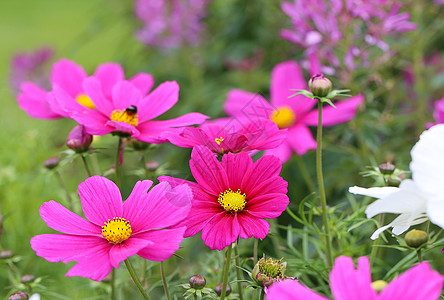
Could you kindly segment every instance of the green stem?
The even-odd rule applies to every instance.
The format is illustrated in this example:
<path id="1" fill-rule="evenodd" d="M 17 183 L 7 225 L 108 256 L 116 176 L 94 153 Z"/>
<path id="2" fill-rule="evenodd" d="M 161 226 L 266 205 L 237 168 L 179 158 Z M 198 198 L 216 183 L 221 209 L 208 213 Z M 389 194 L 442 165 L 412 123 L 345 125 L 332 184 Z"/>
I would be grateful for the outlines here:
<path id="1" fill-rule="evenodd" d="M 160 270 L 163 283 L 165 294 L 168 300 L 172 300 L 171 299 L 168 288 L 166 279 L 165 274 L 163 262 L 162 260 L 160 263 Z"/>
<path id="2" fill-rule="evenodd" d="M 115 282 L 116 272 L 114 268 L 113 268 L 111 272 L 111 279 L 110 283 L 111 287 L 111 300 L 116 300 L 116 293 Z"/>
<path id="3" fill-rule="evenodd" d="M 257 264 L 258 258 L 258 239 L 254 239 L 253 248 L 253 267 Z M 257 295 L 257 289 L 254 289 L 252 297 L 252 299 L 256 299 Z"/>
<path id="4" fill-rule="evenodd" d="M 71 210 L 73 210 L 73 202 L 69 192 L 60 174 L 56 169 L 54 172 L 61 186 L 65 193 L 67 200 L 68 204 L 68 208 Z"/>
<path id="5" fill-rule="evenodd" d="M 379 248 L 378 246 L 381 239 L 381 238 L 378 237 L 373 243 L 373 247 L 371 251 L 370 258 L 370 266 L 372 266 L 377 253 Z M 379 225 L 381 226 L 384 222 L 384 214 L 380 214 L 379 219 Z"/>
<path id="6" fill-rule="evenodd" d="M 145 299 L 150 300 L 150 298 L 146 293 L 141 284 L 128 258 L 124 262 L 133 280 L 140 292 L 144 298 Z"/>
<path id="7" fill-rule="evenodd" d="M 310 192 L 312 193 L 316 191 L 315 185 L 313 183 L 307 170 L 306 166 L 303 161 L 301 157 L 298 155 L 294 155 L 296 158 L 296 162 L 300 171 L 301 174 Z"/>
<path id="8" fill-rule="evenodd" d="M 120 163 L 119 165 L 120 152 L 122 144 L 122 137 L 119 136 L 118 141 L 117 149 L 116 153 L 115 164 L 116 184 L 120 189 L 121 182 L 120 175 Z"/>
<path id="9" fill-rule="evenodd" d="M 417 252 L 418 260 L 420 263 L 424 260 L 422 260 L 422 256 L 421 249 L 418 249 Z"/>
<path id="10" fill-rule="evenodd" d="M 238 246 L 238 242 L 237 241 L 235 248 L 235 254 L 236 270 L 238 283 L 238 287 L 239 299 L 242 300 L 243 300 L 243 292 L 241 280 L 242 280 L 241 275 L 240 268 L 239 270 L 240 265 L 239 254 Z"/>
<path id="11" fill-rule="evenodd" d="M 92 174 L 88 165 L 86 158 L 84 154 L 81 154 L 81 157 L 87 173 L 90 178 L 92 175 Z"/>
<path id="12" fill-rule="evenodd" d="M 261 289 L 260 300 L 264 300 L 265 294 L 264 289 Z"/>
<path id="13" fill-rule="evenodd" d="M 228 277 L 231 259 L 232 245 L 230 244 L 227 249 L 226 260 L 224 264 L 224 269 L 223 282 L 221 294 L 220 299 L 221 300 L 225 299 L 226 289 L 228 282 Z"/>
<path id="14" fill-rule="evenodd" d="M 324 224 L 326 239 L 326 252 L 327 264 L 329 268 L 331 268 L 333 259 L 332 248 L 332 244 L 328 217 L 327 208 L 327 204 L 325 192 L 323 176 L 322 167 L 322 101 L 318 100 L 318 118 L 317 139 L 316 160 L 317 178 L 322 209 L 323 224 Z"/>

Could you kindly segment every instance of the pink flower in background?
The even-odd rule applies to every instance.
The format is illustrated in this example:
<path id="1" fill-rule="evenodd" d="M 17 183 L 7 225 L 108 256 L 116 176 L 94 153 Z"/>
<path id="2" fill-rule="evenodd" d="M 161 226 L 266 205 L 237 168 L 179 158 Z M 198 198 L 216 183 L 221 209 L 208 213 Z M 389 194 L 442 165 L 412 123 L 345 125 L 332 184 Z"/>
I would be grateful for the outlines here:
<path id="1" fill-rule="evenodd" d="M 262 119 L 252 122 L 241 124 L 234 118 L 223 118 L 205 122 L 198 128 L 191 127 L 181 128 L 168 134 L 167 137 L 170 142 L 180 147 L 191 148 L 195 146 L 200 145 L 208 147 L 212 152 L 221 154 L 230 152 L 235 153 L 243 151 L 263 150 L 276 148 L 286 139 L 287 130 L 280 130 L 275 123 L 269 120 Z"/>
<path id="2" fill-rule="evenodd" d="M 433 126 L 437 124 L 441 124 L 444 123 L 444 98 L 441 99 L 434 102 L 434 110 L 433 114 L 435 121 L 435 123 L 428 123 L 426 124 L 426 128 L 428 129 Z"/>
<path id="3" fill-rule="evenodd" d="M 170 1 L 162 0 L 138 0 L 135 4 L 135 13 L 139 20 L 143 22 L 144 27 L 138 30 L 136 35 L 139 40 L 147 45 L 162 48 L 176 48 L 185 43 L 192 45 L 198 44 L 200 40 L 200 35 L 204 28 L 202 20 L 206 13 L 206 6 L 210 0 L 174 0 Z"/>
<path id="4" fill-rule="evenodd" d="M 179 95 L 179 86 L 175 81 L 162 83 L 154 90 L 146 96 L 132 82 L 122 80 L 116 83 L 112 87 L 112 92 L 109 99 L 103 91 L 102 81 L 94 76 L 83 80 L 83 88 L 87 97 L 94 104 L 94 108 L 88 108 L 73 102 L 71 96 L 63 90 L 55 87 L 54 92 L 54 98 L 72 118 L 80 124 L 85 126 L 87 133 L 94 135 L 104 135 L 113 132 L 123 133 L 142 141 L 150 143 L 163 143 L 167 141 L 163 133 L 173 128 L 203 123 L 208 117 L 199 113 L 189 113 L 174 119 L 166 120 L 152 120 L 167 111 L 177 103 Z"/>
<path id="5" fill-rule="evenodd" d="M 287 182 L 279 176 L 282 166 L 278 159 L 273 156 L 264 156 L 257 161 L 253 163 L 252 159 L 247 153 L 243 152 L 236 154 L 229 153 L 224 155 L 220 163 L 215 156 L 207 147 L 197 146 L 192 151 L 190 163 L 191 171 L 197 183 L 161 175 L 158 179 L 162 182 L 167 181 L 173 186 L 185 183 L 189 185 L 193 192 L 194 197 L 190 215 L 180 225 L 186 225 L 185 237 L 193 236 L 202 230 L 202 238 L 207 246 L 213 249 L 221 250 L 233 243 L 238 237 L 246 239 L 252 237 L 259 239 L 265 238 L 269 231 L 269 223 L 264 220 L 279 217 L 289 204 L 289 199 L 287 195 Z"/>
<path id="6" fill-rule="evenodd" d="M 423 262 L 411 268 L 393 280 L 379 293 L 371 287 L 371 273 L 369 261 L 368 257 L 362 257 L 358 259 L 357 269 L 356 270 L 353 261 L 350 257 L 342 256 L 336 258 L 332 271 L 330 273 L 330 285 L 332 294 L 334 300 L 411 300 L 435 300 L 439 299 L 443 287 L 444 277 L 437 272 L 432 270 L 428 262 Z M 274 284 L 270 287 L 266 296 L 266 300 L 327 300 L 329 299 L 306 287 L 300 283 L 294 280 L 286 280 Z"/>
<path id="7" fill-rule="evenodd" d="M 266 150 L 266 154 L 271 154 L 277 156 L 284 162 L 290 159 L 292 152 L 302 155 L 311 149 L 316 149 L 316 143 L 308 126 L 317 126 L 318 118 L 318 114 L 317 109 L 313 109 L 317 102 L 302 95 L 291 98 L 287 98 L 295 93 L 289 89 L 306 89 L 307 85 L 301 70 L 296 62 L 288 61 L 277 65 L 272 69 L 270 92 L 271 103 L 260 95 L 251 93 L 236 89 L 229 92 L 224 107 L 225 112 L 230 116 L 235 118 L 243 122 L 248 122 L 260 119 L 269 119 L 276 123 L 280 129 L 288 129 L 287 138 L 280 146 L 272 150 Z M 323 126 L 330 126 L 348 121 L 353 118 L 359 105 L 365 100 L 361 94 L 348 99 L 335 104 L 338 109 L 328 106 L 323 108 Z"/>
<path id="8" fill-rule="evenodd" d="M 53 93 L 45 91 L 32 82 L 26 82 L 22 84 L 21 89 L 22 90 L 17 99 L 20 107 L 28 113 L 31 117 L 45 119 L 51 119 L 65 117 L 70 118 L 70 112 L 68 108 L 74 107 L 78 110 L 84 109 L 85 107 L 94 109 L 94 104 L 86 94 L 82 86 L 83 80 L 89 76 L 81 66 L 67 59 L 61 59 L 52 66 L 50 80 L 53 90 L 61 90 L 67 96 L 63 98 L 66 103 L 61 103 L 55 100 Z M 93 76 L 100 81 L 103 95 L 109 99 L 111 98 L 112 90 L 113 86 L 119 82 L 125 79 L 123 69 L 119 64 L 113 63 L 106 63 L 98 66 Z M 140 73 L 129 79 L 140 91 L 144 95 L 150 91 L 154 84 L 154 80 L 150 74 Z"/>
<path id="9" fill-rule="evenodd" d="M 158 184 L 148 192 L 153 182 L 148 180 L 137 182 L 131 194 L 123 204 L 119 188 L 111 181 L 101 176 L 92 176 L 79 185 L 79 193 L 86 220 L 71 212 L 55 201 L 45 202 L 40 209 L 40 214 L 42 218 L 49 227 L 66 234 L 49 234 L 37 235 L 31 239 L 31 247 L 35 250 L 37 255 L 42 257 L 51 262 L 66 262 L 74 261 L 78 262 L 69 271 L 65 276 L 80 276 L 99 281 L 105 278 L 113 268 L 119 268 L 119 263 L 136 254 L 151 261 L 164 261 L 174 254 L 182 240 L 185 227 L 174 226 L 179 222 L 183 220 L 189 212 L 192 193 L 187 185 L 179 185 L 173 188 L 166 182 Z"/>

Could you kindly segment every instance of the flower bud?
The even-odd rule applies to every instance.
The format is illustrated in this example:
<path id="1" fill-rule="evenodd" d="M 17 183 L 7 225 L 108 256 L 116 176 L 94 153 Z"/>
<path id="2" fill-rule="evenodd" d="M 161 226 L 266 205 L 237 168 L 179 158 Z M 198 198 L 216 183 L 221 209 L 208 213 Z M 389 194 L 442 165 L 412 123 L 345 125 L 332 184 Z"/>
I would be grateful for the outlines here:
<path id="1" fill-rule="evenodd" d="M 10 258 L 14 256 L 13 252 L 10 250 L 4 250 L 0 252 L 0 259 L 6 259 Z"/>
<path id="2" fill-rule="evenodd" d="M 128 140 L 128 144 L 132 146 L 134 150 L 138 151 L 142 151 L 147 149 L 149 145 L 149 143 L 143 142 L 138 140 L 134 138 L 129 138 Z"/>
<path id="3" fill-rule="evenodd" d="M 271 258 L 261 258 L 255 266 L 252 271 L 251 275 L 252 279 L 256 281 L 260 286 L 264 285 L 268 286 L 272 283 L 277 279 L 285 278 L 285 274 L 287 262 L 282 262 L 283 257 L 279 260 L 275 260 Z"/>
<path id="4" fill-rule="evenodd" d="M 146 162 L 145 166 L 148 171 L 155 171 L 159 168 L 160 164 L 156 161 L 150 161 Z"/>
<path id="5" fill-rule="evenodd" d="M 60 160 L 59 159 L 58 157 L 49 157 L 44 163 L 44 167 L 49 170 L 54 169 L 58 165 Z"/>
<path id="6" fill-rule="evenodd" d="M 191 277 L 189 281 L 191 287 L 195 289 L 202 289 L 205 287 L 206 283 L 206 279 L 201 275 L 195 275 Z"/>
<path id="7" fill-rule="evenodd" d="M 15 293 L 9 296 L 8 300 L 20 300 L 27 299 L 25 300 L 29 299 L 29 297 L 27 293 L 25 292 L 18 292 L 16 293 Z"/>
<path id="8" fill-rule="evenodd" d="M 407 245 L 413 248 L 418 248 L 422 245 L 426 243 L 428 240 L 428 235 L 425 231 L 413 229 L 414 230 L 409 231 L 405 236 L 405 241 Z"/>
<path id="9" fill-rule="evenodd" d="M 21 279 L 21 283 L 28 284 L 26 283 L 31 283 L 35 280 L 35 276 L 31 274 L 27 274 L 23 275 Z"/>
<path id="10" fill-rule="evenodd" d="M 215 286 L 214 290 L 218 296 L 220 296 L 222 292 L 223 284 L 224 283 L 221 283 Z M 231 291 L 231 287 L 227 282 L 226 290 L 226 294 L 225 294 L 226 296 L 230 295 L 230 294 L 232 290 Z"/>
<path id="11" fill-rule="evenodd" d="M 377 280 L 373 282 L 372 281 L 371 286 L 372 288 L 379 293 L 389 284 L 385 281 L 381 280 Z"/>
<path id="12" fill-rule="evenodd" d="M 379 169 L 381 173 L 385 175 L 389 175 L 393 174 L 396 168 L 395 165 L 394 165 L 390 163 L 383 163 L 379 165 Z"/>
<path id="13" fill-rule="evenodd" d="M 78 153 L 82 153 L 88 151 L 90 145 L 91 145 L 93 138 L 93 136 L 87 133 L 83 125 L 77 125 L 70 132 L 66 143 L 67 147 L 73 150 Z"/>
<path id="14" fill-rule="evenodd" d="M 332 88 L 332 84 L 330 80 L 324 77 L 323 73 L 319 73 L 314 75 L 309 79 L 308 86 L 314 96 L 321 97 L 325 97 L 331 92 Z"/>

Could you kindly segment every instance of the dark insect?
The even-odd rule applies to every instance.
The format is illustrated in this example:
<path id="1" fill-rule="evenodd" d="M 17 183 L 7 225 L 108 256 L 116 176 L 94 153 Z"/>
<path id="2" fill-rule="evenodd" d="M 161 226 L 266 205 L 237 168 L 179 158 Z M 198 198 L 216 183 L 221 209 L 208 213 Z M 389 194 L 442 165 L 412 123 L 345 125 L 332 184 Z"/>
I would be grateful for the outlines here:
<path id="1" fill-rule="evenodd" d="M 131 116 L 137 113 L 137 107 L 134 105 L 129 106 L 127 109 L 126 107 L 125 113 L 126 111 L 127 115 Z"/>

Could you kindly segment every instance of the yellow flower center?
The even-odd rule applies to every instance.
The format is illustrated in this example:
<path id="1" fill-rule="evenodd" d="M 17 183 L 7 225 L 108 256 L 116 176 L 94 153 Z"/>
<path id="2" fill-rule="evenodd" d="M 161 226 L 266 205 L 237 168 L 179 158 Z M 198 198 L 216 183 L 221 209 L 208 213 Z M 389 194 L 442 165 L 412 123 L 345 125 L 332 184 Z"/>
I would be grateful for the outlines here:
<path id="1" fill-rule="evenodd" d="M 215 138 L 215 142 L 219 145 L 222 144 L 220 143 L 224 140 L 221 136 L 220 138 Z"/>
<path id="2" fill-rule="evenodd" d="M 76 101 L 80 104 L 86 107 L 91 109 L 95 109 L 96 108 L 94 104 L 90 98 L 86 95 L 85 94 L 81 94 L 76 97 Z"/>
<path id="3" fill-rule="evenodd" d="M 128 239 L 132 232 L 131 226 L 128 221 L 123 218 L 119 217 L 114 217 L 111 221 L 109 218 L 107 223 L 106 221 L 102 227 L 102 234 L 108 242 L 115 244 L 120 243 Z"/>
<path id="4" fill-rule="evenodd" d="M 121 111 L 123 110 L 118 109 L 113 111 L 110 118 L 113 121 L 124 122 L 131 125 L 135 127 L 138 125 L 138 120 L 137 109 L 135 106 L 131 106 L 126 109 L 126 110 Z"/>
<path id="5" fill-rule="evenodd" d="M 239 189 L 235 192 L 233 192 L 230 188 L 219 195 L 218 200 L 219 203 L 226 211 L 231 212 L 239 212 L 243 210 L 245 206 L 246 203 L 245 198 L 246 196 L 244 192 L 243 195 Z"/>
<path id="6" fill-rule="evenodd" d="M 371 283 L 371 287 L 379 293 L 388 285 L 388 283 L 382 280 L 377 280 Z"/>
<path id="7" fill-rule="evenodd" d="M 286 128 L 290 126 L 294 123 L 295 119 L 295 115 L 291 108 L 287 106 L 283 106 L 273 111 L 271 115 L 271 120 L 281 129 Z"/>

